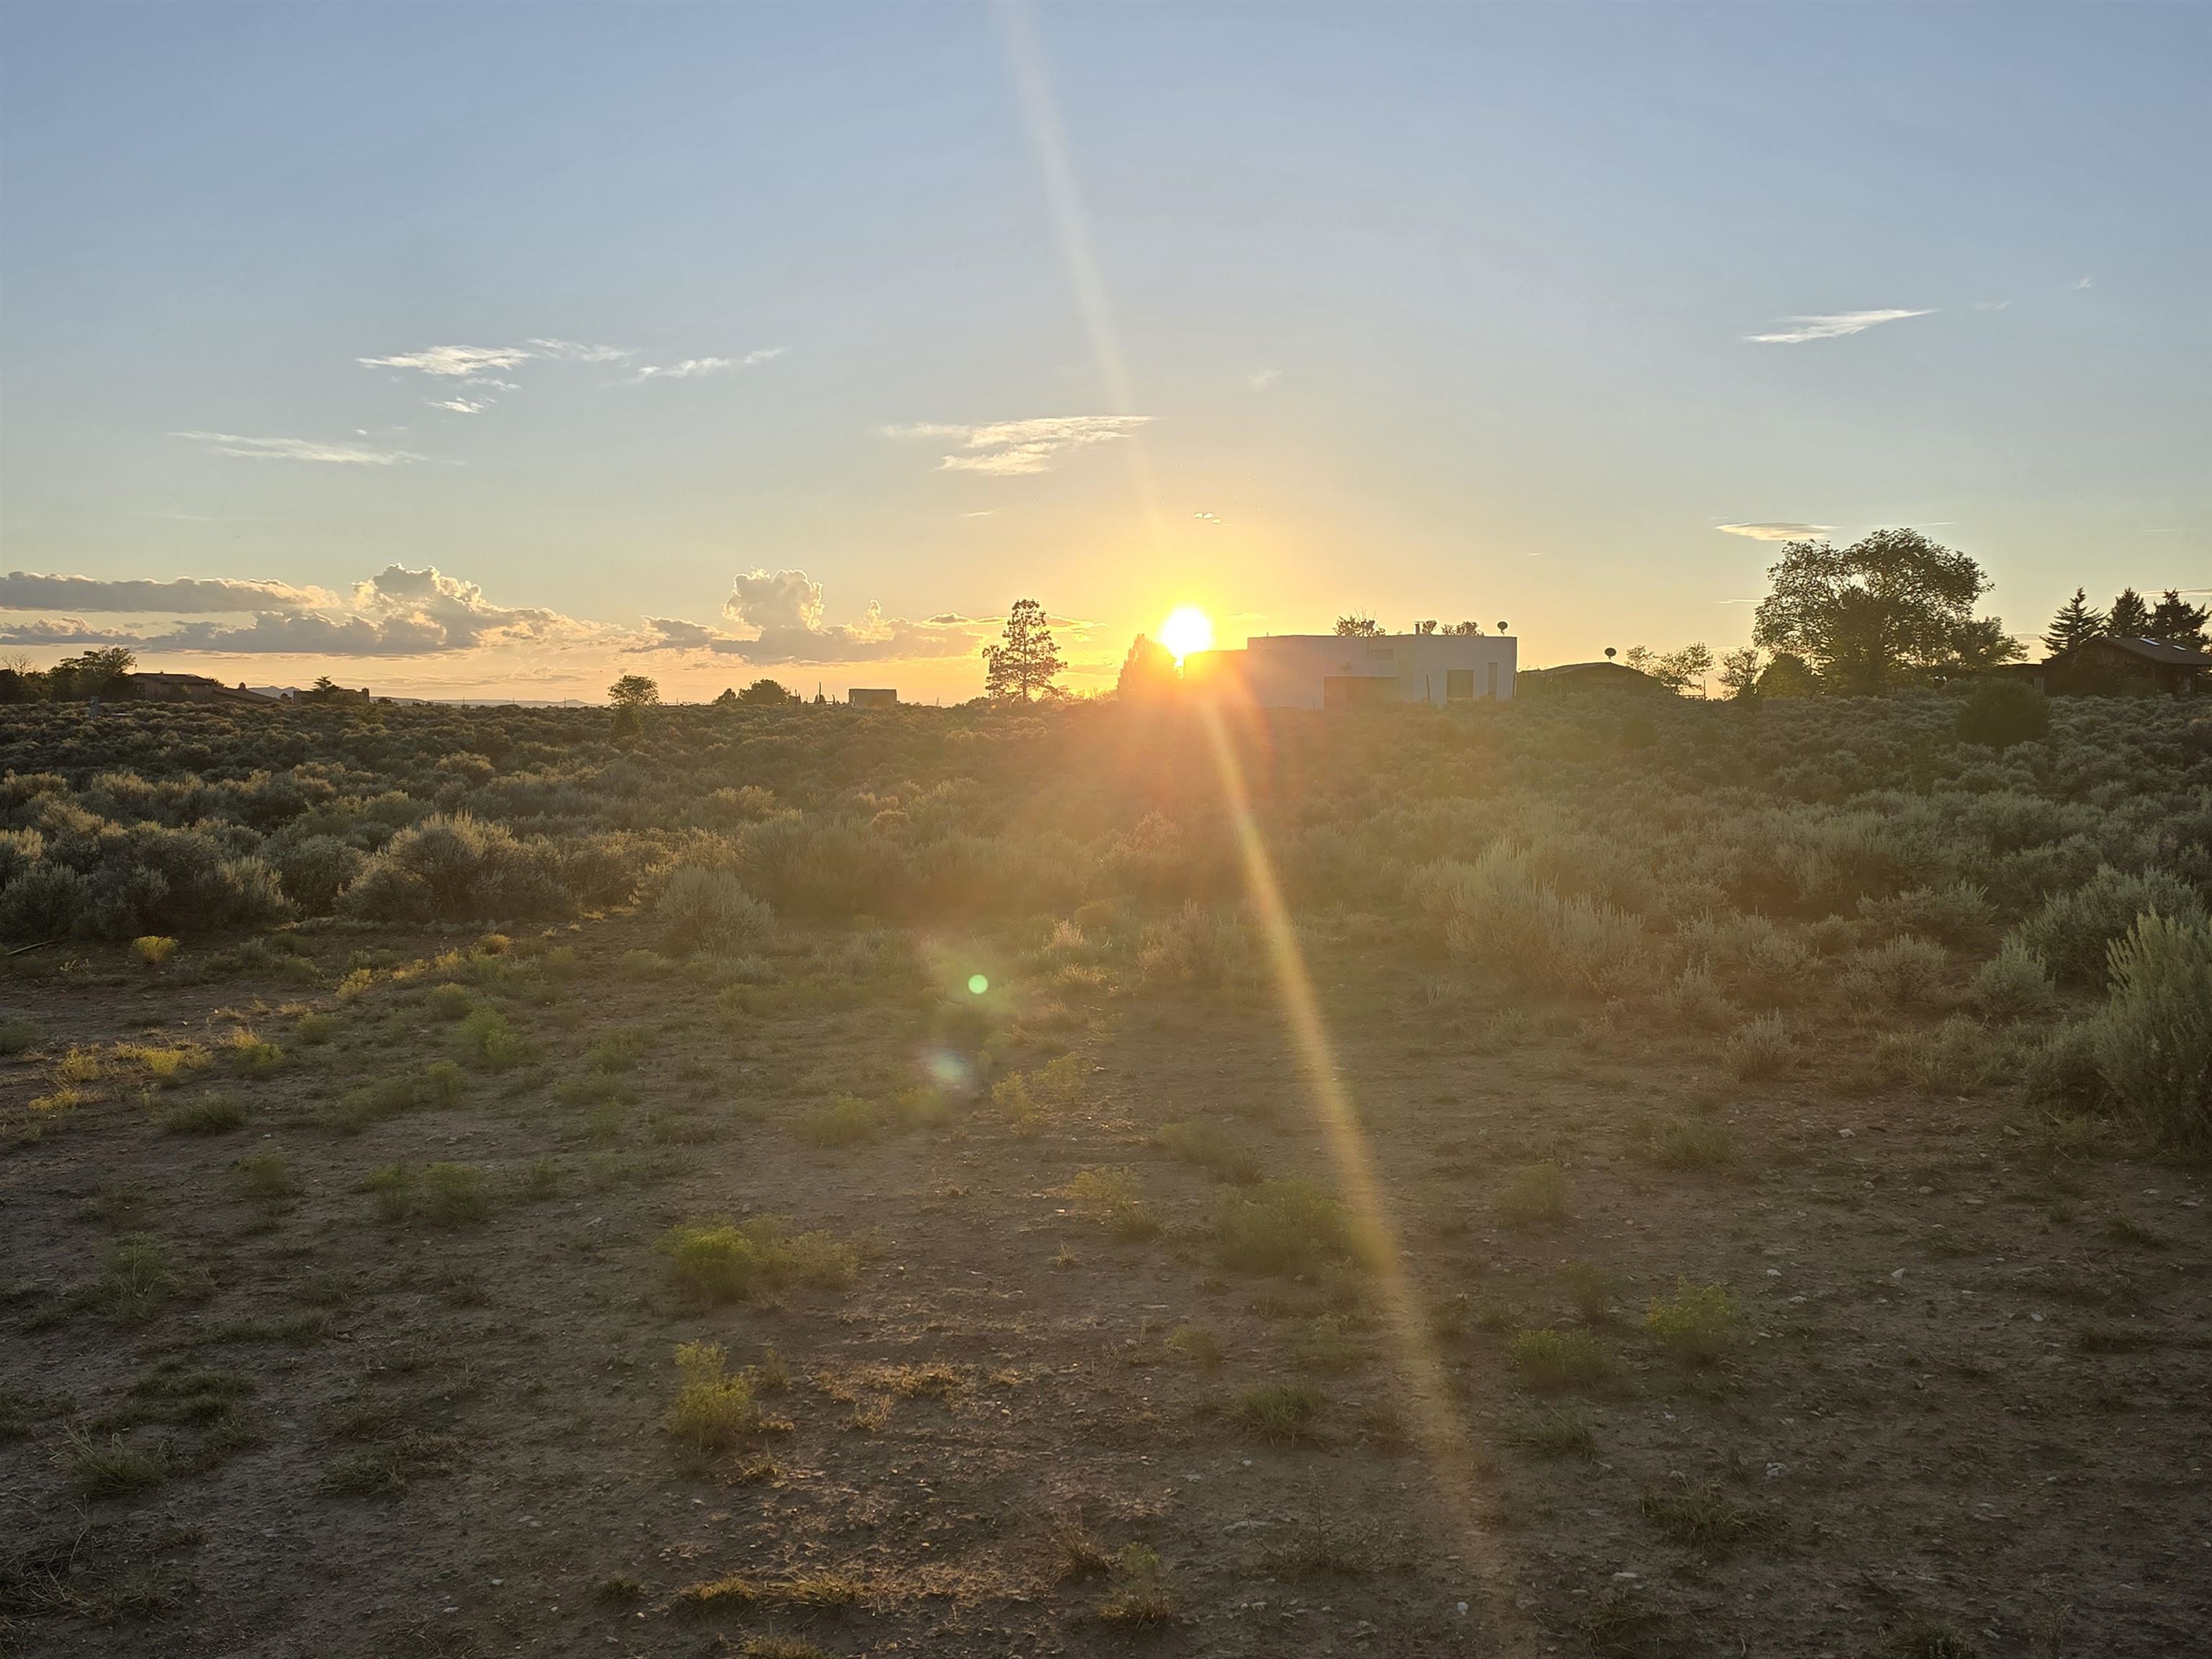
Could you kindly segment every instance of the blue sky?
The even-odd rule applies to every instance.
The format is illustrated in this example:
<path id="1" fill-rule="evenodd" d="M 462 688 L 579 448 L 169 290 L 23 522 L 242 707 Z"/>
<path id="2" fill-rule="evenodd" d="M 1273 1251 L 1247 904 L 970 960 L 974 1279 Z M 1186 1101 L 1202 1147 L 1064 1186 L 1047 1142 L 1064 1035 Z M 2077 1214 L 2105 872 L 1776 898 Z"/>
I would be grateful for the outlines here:
<path id="1" fill-rule="evenodd" d="M 1189 600 L 1241 632 L 1324 628 L 1338 611 L 1511 622 L 1528 663 L 1580 659 L 1610 645 L 1740 644 L 1776 544 L 1720 526 L 1918 526 L 1980 558 L 1999 582 L 1990 605 L 2028 634 L 2073 586 L 2203 587 L 2212 572 L 2212 250 L 2203 180 L 2212 154 L 2212 13 L 2201 7 L 1044 7 L 1013 17 L 967 7 L 10 6 L 0 14 L 0 532 L 8 569 L 92 580 L 0 586 L 0 635 L 43 661 L 90 637 L 143 640 L 147 659 L 265 684 L 320 672 L 397 691 L 586 695 L 631 667 L 695 696 L 757 674 L 967 696 L 988 619 L 1027 594 L 1074 620 L 1075 655 L 1110 670 L 1133 632 Z"/>

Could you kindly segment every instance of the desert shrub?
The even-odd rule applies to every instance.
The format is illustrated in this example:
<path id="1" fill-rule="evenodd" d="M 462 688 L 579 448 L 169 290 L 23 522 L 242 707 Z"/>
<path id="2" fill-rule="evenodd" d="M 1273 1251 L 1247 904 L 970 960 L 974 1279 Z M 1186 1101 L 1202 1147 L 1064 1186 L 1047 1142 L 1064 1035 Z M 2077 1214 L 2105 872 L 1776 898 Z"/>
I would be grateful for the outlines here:
<path id="1" fill-rule="evenodd" d="M 1219 1341 L 1208 1328 L 1186 1322 L 1175 1328 L 1165 1340 L 1166 1349 L 1185 1362 L 1207 1370 L 1216 1369 L 1223 1363 L 1224 1356 Z"/>
<path id="2" fill-rule="evenodd" d="M 1769 1012 L 1739 1027 L 1729 1036 L 1724 1046 L 1724 1058 L 1729 1070 L 1740 1078 L 1751 1080 L 1773 1077 L 1796 1064 L 1798 1051 L 1794 1036 L 1778 1012 Z"/>
<path id="3" fill-rule="evenodd" d="M 1701 963 L 1685 969 L 1668 987 L 1661 997 L 1662 1009 L 1671 1018 L 1707 1030 L 1727 1030 L 1737 1024 L 1739 1018 L 1734 1005 L 1723 994 L 1710 969 Z"/>
<path id="4" fill-rule="evenodd" d="M 491 1192 L 487 1173 L 478 1165 L 452 1162 L 441 1162 L 429 1164 L 422 1173 L 417 1204 L 424 1215 L 434 1222 L 453 1226 L 486 1220 L 491 1209 Z"/>
<path id="5" fill-rule="evenodd" d="M 1944 885 L 1917 887 L 1889 896 L 1863 898 L 1858 906 L 1861 915 L 1879 928 L 1918 933 L 1955 947 L 1972 941 L 1984 933 L 1995 920 L 1996 909 L 1984 888 L 1960 879 Z"/>
<path id="6" fill-rule="evenodd" d="M 2022 1089 L 2030 1100 L 2051 1105 L 2077 1109 L 2106 1105 L 2107 1097 L 2101 1054 L 2102 1022 L 2096 1019 L 2064 1021 L 2046 1031 L 2024 1054 L 2021 1067 Z"/>
<path id="7" fill-rule="evenodd" d="M 1248 1189 L 1223 1188 L 1216 1196 L 1214 1236 L 1221 1260 L 1231 1268 L 1258 1273 L 1307 1274 L 1354 1257 L 1358 1242 L 1348 1211 L 1315 1183 L 1299 1176 L 1273 1178 Z"/>
<path id="8" fill-rule="evenodd" d="M 859 1269 L 859 1251 L 823 1231 L 787 1236 L 781 1218 L 763 1215 L 739 1224 L 702 1220 L 678 1224 L 655 1243 L 655 1249 L 668 1259 L 671 1279 L 678 1290 L 691 1299 L 709 1304 L 748 1298 L 759 1290 L 791 1280 L 838 1289 L 849 1285 Z"/>
<path id="9" fill-rule="evenodd" d="M 1541 1392 L 1554 1392 L 1593 1386 L 1605 1381 L 1612 1372 L 1612 1358 L 1595 1336 L 1586 1331 L 1545 1328 L 1516 1332 L 1509 1342 L 1508 1358 L 1517 1377 L 1527 1386 Z"/>
<path id="10" fill-rule="evenodd" d="M 12 879 L 0 893 L 0 935 L 22 939 L 36 940 L 68 936 L 76 927 L 87 906 L 91 884 L 73 867 L 42 860 Z"/>
<path id="11" fill-rule="evenodd" d="M 372 921 L 409 922 L 562 916 L 574 908 L 568 889 L 562 884 L 560 857 L 547 845 L 521 842 L 503 825 L 468 816 L 441 814 L 399 831 L 337 896 L 339 912 Z"/>
<path id="12" fill-rule="evenodd" d="M 1577 1311 L 1586 1323 L 1597 1324 L 1604 1322 L 1610 1315 L 1616 1286 L 1612 1276 L 1590 1261 L 1577 1260 L 1563 1263 L 1559 1273 Z"/>
<path id="13" fill-rule="evenodd" d="M 1260 1180 L 1261 1171 L 1257 1159 L 1218 1124 L 1203 1119 L 1164 1124 L 1153 1135 L 1155 1143 L 1177 1158 L 1206 1170 L 1218 1181 L 1247 1186 Z"/>
<path id="14" fill-rule="evenodd" d="M 1511 1172 L 1490 1202 L 1492 1213 L 1502 1225 L 1515 1228 L 1561 1225 L 1567 1218 L 1571 1196 L 1571 1182 L 1559 1164 L 1548 1161 L 1519 1168 Z"/>
<path id="15" fill-rule="evenodd" d="M 2188 884 L 2160 870 L 2130 875 L 2105 866 L 2084 885 L 2051 896 L 2038 912 L 2021 923 L 2011 936 L 2044 961 L 2053 976 L 2063 985 L 2098 988 L 2106 983 L 2110 948 L 2128 933 L 2139 915 L 2155 915 L 2197 924 L 2205 921 L 2202 900 Z"/>
<path id="16" fill-rule="evenodd" d="M 362 1180 L 362 1188 L 374 1195 L 380 1217 L 390 1222 L 403 1219 L 413 1206 L 415 1187 L 414 1173 L 403 1164 L 374 1168 Z"/>
<path id="17" fill-rule="evenodd" d="M 1729 1125 L 1720 1119 L 1677 1116 L 1656 1120 L 1642 1119 L 1632 1124 L 1627 1140 L 1632 1155 L 1664 1168 L 1682 1170 L 1711 1170 L 1726 1168 L 1734 1158 L 1734 1137 Z"/>
<path id="18" fill-rule="evenodd" d="M 340 894 L 358 878 L 369 859 L 358 848 L 332 835 L 318 835 L 304 838 L 275 853 L 271 860 L 283 892 L 301 915 L 329 915 L 337 907 Z"/>
<path id="19" fill-rule="evenodd" d="M 1218 915 L 1192 899 L 1174 917 L 1147 925 L 1137 951 L 1136 968 L 1146 982 L 1228 988 L 1256 983 L 1261 975 L 1261 957 L 1244 924 L 1238 917 Z"/>
<path id="20" fill-rule="evenodd" d="M 2012 744 L 2046 738 L 2051 726 L 2049 698 L 2034 685 L 2015 678 L 1987 678 L 1977 684 L 1957 711 L 1956 732 L 1962 741 L 1986 745 L 2002 750 Z"/>
<path id="21" fill-rule="evenodd" d="M 664 948 L 677 955 L 702 951 L 722 956 L 738 954 L 765 939 L 774 927 L 774 911 L 746 892 L 735 871 L 686 865 L 673 871 L 657 905 L 657 915 L 665 930 Z"/>
<path id="22" fill-rule="evenodd" d="M 2047 1011 L 2055 1000 L 2056 989 L 2043 962 L 2021 938 L 2008 937 L 1993 957 L 1980 968 L 1972 982 L 1971 995 L 1975 1005 L 1991 1018 L 2018 1018 Z"/>
<path id="23" fill-rule="evenodd" d="M 803 1109 L 793 1121 L 792 1133 L 804 1144 L 821 1149 L 843 1147 L 874 1140 L 884 1132 L 884 1117 L 873 1102 L 854 1096 L 840 1096 Z"/>
<path id="24" fill-rule="evenodd" d="M 751 1381 L 745 1374 L 729 1375 L 722 1344 L 696 1341 L 678 1346 L 673 1357 L 681 1380 L 665 1422 L 670 1434 L 702 1452 L 724 1449 L 760 1425 L 760 1415 L 753 1401 Z"/>
<path id="25" fill-rule="evenodd" d="M 244 1127 L 248 1115 L 245 1106 L 234 1097 L 218 1094 L 174 1106 L 163 1112 L 160 1120 L 164 1129 L 173 1133 L 208 1134 L 222 1133 Z"/>
<path id="26" fill-rule="evenodd" d="M 1738 1317 L 1733 1299 L 1722 1286 L 1693 1285 L 1685 1279 L 1678 1279 L 1674 1296 L 1653 1299 L 1647 1310 L 1644 1325 L 1647 1333 L 1680 1359 L 1692 1364 L 1708 1364 L 1723 1357 L 1735 1343 Z"/>
<path id="27" fill-rule="evenodd" d="M 446 982 L 433 986 L 422 994 L 424 1009 L 437 1019 L 457 1022 L 470 1014 L 476 1006 L 476 997 L 467 988 L 458 983 Z"/>
<path id="28" fill-rule="evenodd" d="M 1110 1624 L 1146 1626 L 1164 1623 L 1176 1617 L 1176 1602 L 1161 1558 L 1154 1548 L 1141 1543 L 1127 1544 L 1113 1559 L 1111 1589 L 1098 1608 L 1098 1617 Z"/>
<path id="29" fill-rule="evenodd" d="M 167 963 L 178 948 L 178 941 L 174 938 L 149 934 L 138 937 L 131 941 L 131 951 L 133 959 L 145 967 L 158 969 Z"/>
<path id="30" fill-rule="evenodd" d="M 2103 1079 L 2114 1102 L 2142 1121 L 2163 1144 L 2193 1152 L 2212 1146 L 2212 927 L 2204 923 L 2145 915 L 2111 951 L 2112 987 L 2106 1008 L 2096 1030 L 2096 1048 Z"/>
<path id="31" fill-rule="evenodd" d="M 330 1042 L 336 1034 L 337 1024 L 332 1016 L 315 1012 L 301 1016 L 295 1028 L 295 1033 L 300 1042 L 305 1046 L 320 1046 Z"/>
<path id="32" fill-rule="evenodd" d="M 477 1008 L 459 1023 L 453 1037 L 455 1049 L 467 1064 L 487 1071 L 505 1071 L 525 1063 L 533 1057 L 535 1049 L 527 1038 L 513 1030 L 503 1014 L 493 1008 Z"/>
<path id="33" fill-rule="evenodd" d="M 43 1039 L 43 1030 L 33 1021 L 16 1016 L 0 1022 L 0 1056 L 10 1057 L 22 1054 L 37 1046 Z"/>
<path id="34" fill-rule="evenodd" d="M 994 1085 L 992 1099 L 994 1108 L 1006 1114 L 1018 1130 L 1031 1133 L 1051 1118 L 1078 1109 L 1088 1098 L 1087 1066 L 1079 1056 L 1070 1054 L 1032 1072 L 1012 1075 Z"/>
<path id="35" fill-rule="evenodd" d="M 1926 1000 L 1948 968 L 1948 956 L 1942 946 L 1931 939 L 1909 935 L 1894 938 L 1875 948 L 1857 952 L 1845 971 L 1860 975 L 1881 1001 L 1892 1004 L 1912 1004 Z"/>
<path id="36" fill-rule="evenodd" d="M 587 1048 L 584 1055 L 586 1063 L 595 1073 L 611 1073 L 630 1070 L 653 1046 L 653 1034 L 641 1027 L 616 1028 L 601 1034 Z"/>
<path id="37" fill-rule="evenodd" d="M 248 1195 L 269 1200 L 283 1197 L 293 1190 L 294 1183 L 287 1161 L 280 1153 L 270 1152 L 249 1154 L 240 1158 L 234 1167 L 241 1189 Z"/>
<path id="38" fill-rule="evenodd" d="M 1962 1092 L 1988 1086 L 2014 1077 L 2021 1063 L 2021 1044 L 2009 1031 L 1955 1013 L 1932 1029 L 1881 1033 L 1875 1041 L 1871 1060 L 1877 1073 L 1889 1082 L 1908 1082 L 1929 1091 Z"/>

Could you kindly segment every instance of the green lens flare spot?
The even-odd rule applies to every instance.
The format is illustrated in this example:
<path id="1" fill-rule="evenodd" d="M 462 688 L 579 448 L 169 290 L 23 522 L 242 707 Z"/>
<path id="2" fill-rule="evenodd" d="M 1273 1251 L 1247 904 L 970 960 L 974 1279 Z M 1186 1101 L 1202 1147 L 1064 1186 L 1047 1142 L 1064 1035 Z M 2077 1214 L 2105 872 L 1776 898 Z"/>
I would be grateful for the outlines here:
<path id="1" fill-rule="evenodd" d="M 989 981 L 983 974 L 970 975 L 967 981 L 967 988 L 971 994 L 979 996 L 986 994 L 989 988 Z"/>

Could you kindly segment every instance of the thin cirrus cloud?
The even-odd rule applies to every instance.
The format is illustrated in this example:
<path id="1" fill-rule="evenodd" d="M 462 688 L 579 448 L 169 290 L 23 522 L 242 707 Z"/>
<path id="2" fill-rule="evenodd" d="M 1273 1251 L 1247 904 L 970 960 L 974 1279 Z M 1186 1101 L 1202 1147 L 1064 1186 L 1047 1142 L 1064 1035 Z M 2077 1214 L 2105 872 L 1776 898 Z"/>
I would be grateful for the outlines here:
<path id="1" fill-rule="evenodd" d="M 1890 308 L 1826 314 L 1791 316 L 1780 320 L 1792 326 L 1774 331 L 1746 336 L 1747 341 L 1761 343 L 1791 344 L 1854 336 L 1881 325 L 1934 313 L 1934 309 Z"/>
<path id="2" fill-rule="evenodd" d="M 87 577 L 14 574 L 0 580 L 9 609 L 121 611 L 180 618 L 216 611 L 252 611 L 243 624 L 186 619 L 144 627 L 91 627 L 77 615 L 47 616 L 0 628 L 0 645 L 125 646 L 139 651 L 242 654 L 399 657 L 441 654 L 501 644 L 558 645 L 605 640 L 609 630 L 542 608 L 500 606 L 487 600 L 479 586 L 429 567 L 414 570 L 396 563 L 356 586 L 343 599 L 281 584 L 185 579 L 179 581 L 103 581 Z"/>
<path id="3" fill-rule="evenodd" d="M 624 362 L 635 354 L 628 349 L 548 338 L 531 338 L 524 345 L 490 348 L 464 345 L 442 345 L 380 357 L 362 357 L 356 360 L 362 366 L 416 371 L 436 378 L 469 378 L 512 369 L 532 360 L 561 360 L 597 362 Z"/>
<path id="4" fill-rule="evenodd" d="M 667 366 L 642 366 L 632 383 L 641 383 L 649 380 L 687 380 L 701 378 L 730 369 L 754 367 L 784 356 L 788 349 L 782 346 L 754 350 L 738 358 L 712 356 L 685 359 Z"/>
<path id="5" fill-rule="evenodd" d="M 647 636 L 627 647 L 630 652 L 704 652 L 733 658 L 757 665 L 793 664 L 822 665 L 957 657 L 970 654 L 990 633 L 990 622 L 945 612 L 919 622 L 884 617 L 879 605 L 871 600 L 859 623 L 825 623 L 822 586 L 799 570 L 755 570 L 737 577 L 722 611 L 736 627 L 728 629 L 675 618 L 647 617 Z"/>
<path id="6" fill-rule="evenodd" d="M 1033 474 L 1048 471 L 1061 456 L 1073 451 L 1122 439 L 1139 430 L 1154 418 L 1149 416 L 1093 415 L 1046 417 L 973 425 L 927 422 L 885 428 L 886 435 L 899 439 L 946 438 L 957 441 L 958 451 L 942 457 L 939 470 L 969 471 L 1003 476 Z"/>
<path id="7" fill-rule="evenodd" d="M 1835 529 L 1832 526 L 1791 522 L 1724 523 L 1715 527 L 1722 532 L 1761 541 L 1786 542 L 1814 538 Z"/>
<path id="8" fill-rule="evenodd" d="M 427 457 L 405 450 L 386 450 L 289 437 L 258 437 L 207 431 L 179 431 L 170 436 L 203 444 L 212 453 L 248 459 L 349 465 L 390 466 L 427 460 Z"/>

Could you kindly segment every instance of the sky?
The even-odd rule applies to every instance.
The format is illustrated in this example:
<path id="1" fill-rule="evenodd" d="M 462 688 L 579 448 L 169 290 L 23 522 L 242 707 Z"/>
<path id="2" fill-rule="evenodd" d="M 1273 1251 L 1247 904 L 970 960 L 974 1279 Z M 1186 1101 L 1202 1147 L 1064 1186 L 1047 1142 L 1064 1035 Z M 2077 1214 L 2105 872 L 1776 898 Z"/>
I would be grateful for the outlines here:
<path id="1" fill-rule="evenodd" d="M 1079 691 L 1108 687 L 1131 637 L 1182 603 L 1210 611 L 1223 637 L 1325 630 L 1340 613 L 1510 624 L 1524 666 L 1592 658 L 1607 646 L 1741 645 L 1782 539 L 1909 524 L 1977 557 L 1996 581 L 1988 607 L 2031 636 L 2066 595 L 2212 583 L 2211 7 L 1500 6 L 38 5 L 0 8 L 0 652 L 40 662 L 115 641 L 155 666 L 271 685 L 332 678 L 396 695 L 598 698 L 615 673 L 645 672 L 684 699 L 770 675 L 804 690 L 892 684 L 912 701 L 975 696 L 981 646 L 1018 598 L 1048 606 Z"/>

